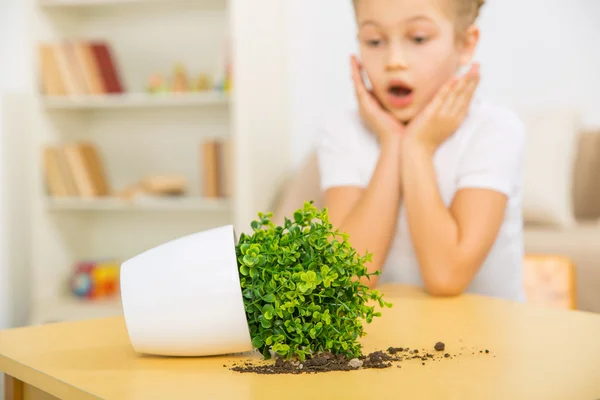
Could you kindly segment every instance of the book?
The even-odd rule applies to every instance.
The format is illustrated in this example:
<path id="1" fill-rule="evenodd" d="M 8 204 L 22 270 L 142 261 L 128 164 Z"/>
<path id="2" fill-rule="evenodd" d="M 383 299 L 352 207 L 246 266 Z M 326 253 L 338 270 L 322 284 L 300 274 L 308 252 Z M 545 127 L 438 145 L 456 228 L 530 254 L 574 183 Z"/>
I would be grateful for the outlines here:
<path id="1" fill-rule="evenodd" d="M 202 159 L 203 167 L 202 165 L 203 177 L 203 196 L 207 198 L 216 198 L 220 197 L 219 170 L 218 144 L 214 141 L 205 141 L 202 145 Z"/>
<path id="2" fill-rule="evenodd" d="M 39 45 L 39 61 L 41 66 L 41 72 L 40 76 L 41 84 L 41 91 L 47 95 L 60 96 L 68 94 L 61 76 L 58 62 L 56 59 L 52 44 L 44 44 Z"/>
<path id="3" fill-rule="evenodd" d="M 114 52 L 110 44 L 101 40 L 90 41 L 78 40 L 65 40 L 56 42 L 43 42 L 39 44 L 39 70 L 40 90 L 44 95 L 56 96 L 73 95 L 71 96 L 92 95 L 120 94 L 125 92 L 124 86 Z"/>
<path id="4" fill-rule="evenodd" d="M 233 194 L 233 170 L 232 166 L 233 154 L 233 149 L 231 141 L 205 140 L 201 146 L 202 159 L 201 163 L 202 189 L 203 196 L 207 198 L 230 198 Z"/>
<path id="5" fill-rule="evenodd" d="M 59 149 L 53 146 L 49 146 L 43 149 L 43 164 L 46 176 L 46 188 L 49 194 L 54 197 L 68 197 L 67 185 L 64 177 L 61 171 L 59 160 Z"/>
<path id="6" fill-rule="evenodd" d="M 99 151 L 91 142 L 76 142 L 63 145 L 47 145 L 44 149 L 44 173 L 46 181 L 47 194 L 52 197 L 70 197 L 93 198 L 111 195 L 111 190 Z"/>
<path id="7" fill-rule="evenodd" d="M 221 196 L 227 198 L 231 198 L 233 195 L 233 161 L 234 157 L 233 150 L 234 152 L 232 140 L 227 140 L 220 143 L 220 158 L 221 162 L 219 168 L 220 172 L 221 186 Z"/>
<path id="8" fill-rule="evenodd" d="M 96 41 L 89 44 L 91 48 L 99 67 L 100 72 L 106 93 L 116 94 L 123 93 L 123 89 L 113 53 L 112 49 L 108 43 L 100 41 Z"/>

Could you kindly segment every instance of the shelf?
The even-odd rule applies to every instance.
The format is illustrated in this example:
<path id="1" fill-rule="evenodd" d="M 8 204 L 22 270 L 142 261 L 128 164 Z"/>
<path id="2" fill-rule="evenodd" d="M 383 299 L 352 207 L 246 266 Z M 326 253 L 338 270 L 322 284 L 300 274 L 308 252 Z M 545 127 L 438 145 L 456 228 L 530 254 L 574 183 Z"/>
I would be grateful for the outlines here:
<path id="1" fill-rule="evenodd" d="M 230 210 L 230 202 L 226 199 L 207 199 L 196 197 L 183 197 L 181 198 L 164 199 L 158 198 L 141 198 L 129 201 L 116 198 L 83 199 L 79 198 L 50 198 L 46 200 L 46 205 L 48 210 L 59 211 L 125 211 L 129 210 L 152 211 L 204 211 L 225 212 Z"/>
<path id="2" fill-rule="evenodd" d="M 191 107 L 215 105 L 227 105 L 230 100 L 229 93 L 215 91 L 213 92 L 185 93 L 179 94 L 156 94 L 136 93 L 117 95 L 87 96 L 43 96 L 43 103 L 47 109 L 111 109 L 134 108 L 158 108 L 181 107 Z"/>
<path id="3" fill-rule="evenodd" d="M 119 316 L 123 314 L 121 301 L 120 297 L 96 300 L 92 300 L 80 299 L 74 296 L 64 296 L 52 301 L 46 301 L 42 302 L 36 307 L 36 311 L 32 317 L 31 324 L 38 324 L 78 320 Z"/>
<path id="4" fill-rule="evenodd" d="M 225 0 L 146 0 L 38 0 L 40 6 L 46 8 L 64 8 L 79 7 L 102 6 L 112 6 L 136 4 L 141 5 L 145 5 L 153 3 L 173 3 L 178 1 L 181 2 L 204 4 L 225 3 Z"/>

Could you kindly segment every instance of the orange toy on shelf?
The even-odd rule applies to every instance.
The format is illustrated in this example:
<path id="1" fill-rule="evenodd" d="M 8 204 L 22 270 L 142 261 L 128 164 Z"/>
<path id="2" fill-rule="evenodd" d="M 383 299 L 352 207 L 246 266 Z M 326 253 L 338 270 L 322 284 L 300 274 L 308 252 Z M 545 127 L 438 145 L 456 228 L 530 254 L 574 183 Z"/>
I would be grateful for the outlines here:
<path id="1" fill-rule="evenodd" d="M 117 294 L 119 289 L 119 274 L 120 264 L 113 260 L 101 260 L 95 261 L 83 261 L 76 264 L 72 275 L 70 279 L 70 287 L 73 294 L 79 297 L 90 299 L 98 299 L 111 297 Z"/>

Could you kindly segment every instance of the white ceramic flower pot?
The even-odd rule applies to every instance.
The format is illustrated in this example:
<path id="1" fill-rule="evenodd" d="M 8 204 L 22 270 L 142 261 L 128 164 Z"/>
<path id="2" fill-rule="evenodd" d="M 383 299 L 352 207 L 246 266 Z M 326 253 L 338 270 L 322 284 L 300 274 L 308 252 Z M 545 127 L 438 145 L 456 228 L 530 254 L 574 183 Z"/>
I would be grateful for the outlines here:
<path id="1" fill-rule="evenodd" d="M 146 251 L 124 262 L 121 267 L 121 292 L 124 315 L 130 340 L 135 351 L 140 353 L 169 356 L 204 356 L 239 353 L 253 350 L 240 285 L 235 251 L 236 239 L 233 226 L 229 225 L 179 238 Z"/>

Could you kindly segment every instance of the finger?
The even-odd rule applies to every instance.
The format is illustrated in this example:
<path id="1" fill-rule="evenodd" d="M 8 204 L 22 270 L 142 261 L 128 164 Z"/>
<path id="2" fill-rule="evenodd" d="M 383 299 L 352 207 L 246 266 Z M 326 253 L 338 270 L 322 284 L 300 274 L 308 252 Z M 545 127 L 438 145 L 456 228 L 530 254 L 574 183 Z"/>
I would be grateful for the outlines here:
<path id="1" fill-rule="evenodd" d="M 463 93 L 454 105 L 451 111 L 454 115 L 462 115 L 466 114 L 476 90 L 478 86 L 480 81 L 480 77 L 478 73 L 475 73 L 469 80 L 467 84 L 464 89 Z"/>
<path id="2" fill-rule="evenodd" d="M 369 94 L 367 90 L 363 80 L 360 72 L 361 70 L 360 66 L 358 62 L 354 56 L 352 56 L 352 77 L 354 84 L 356 94 L 359 100 L 363 99 L 367 95 Z"/>
<path id="3" fill-rule="evenodd" d="M 427 113 L 437 113 L 441 110 L 457 83 L 457 78 L 453 78 L 442 86 L 428 107 Z"/>
<path id="4" fill-rule="evenodd" d="M 471 84 L 469 91 L 462 96 L 460 100 L 456 105 L 454 109 L 452 110 L 450 115 L 457 117 L 459 119 L 464 119 L 467 115 L 469 111 L 473 98 L 477 84 Z"/>
<path id="5" fill-rule="evenodd" d="M 472 82 L 478 74 L 479 69 L 479 65 L 475 62 L 471 67 L 459 80 L 451 94 L 449 95 L 443 110 L 441 111 L 447 113 L 451 113 L 459 107 L 458 104 L 462 104 L 462 99 L 468 88 Z"/>
<path id="6" fill-rule="evenodd" d="M 459 78 L 453 88 L 447 96 L 446 100 L 441 106 L 440 112 L 446 114 L 450 113 L 451 111 L 455 109 L 456 105 L 460 100 L 463 95 L 465 89 L 471 80 L 468 76 L 464 76 Z"/>

